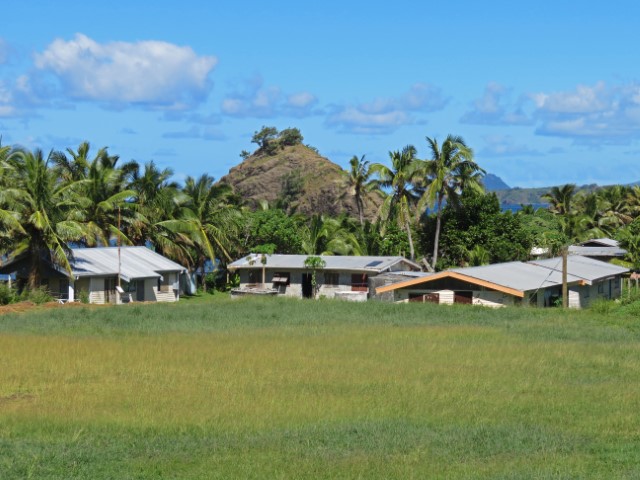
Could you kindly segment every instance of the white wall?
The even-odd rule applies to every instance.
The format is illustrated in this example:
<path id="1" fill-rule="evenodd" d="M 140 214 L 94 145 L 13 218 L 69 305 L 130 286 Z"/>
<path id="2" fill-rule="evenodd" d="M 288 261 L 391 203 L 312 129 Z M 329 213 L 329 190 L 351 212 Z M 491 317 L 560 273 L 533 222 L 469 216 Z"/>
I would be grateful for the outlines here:
<path id="1" fill-rule="evenodd" d="M 337 292 L 351 292 L 351 275 L 359 272 L 355 271 L 339 271 L 338 285 L 328 285 L 324 283 L 325 277 L 325 270 L 318 270 L 316 274 L 317 288 L 318 286 L 317 297 L 323 296 L 327 298 L 334 298 Z M 286 286 L 284 295 L 298 298 L 302 298 L 302 277 L 304 273 L 311 273 L 310 271 L 302 270 L 268 269 L 265 276 L 266 280 L 265 288 L 277 288 L 277 284 L 273 284 L 273 278 L 276 273 L 289 273 L 289 285 Z M 249 270 L 245 269 L 239 270 L 241 288 L 256 284 L 249 282 Z M 262 268 L 255 269 L 259 285 L 262 278 Z M 367 292 L 362 292 L 366 298 Z M 356 295 L 360 298 L 363 295 Z"/>

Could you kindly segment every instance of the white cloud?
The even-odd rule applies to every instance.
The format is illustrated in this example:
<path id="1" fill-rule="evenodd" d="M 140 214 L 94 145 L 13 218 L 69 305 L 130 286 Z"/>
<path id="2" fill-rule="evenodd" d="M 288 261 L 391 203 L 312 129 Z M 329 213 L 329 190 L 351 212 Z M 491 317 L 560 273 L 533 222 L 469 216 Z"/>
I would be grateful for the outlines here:
<path id="1" fill-rule="evenodd" d="M 593 87 L 578 85 L 575 92 L 538 93 L 530 95 L 539 111 L 558 113 L 591 113 L 601 111 L 606 109 L 610 102 L 610 96 L 611 92 L 606 89 L 604 82 L 599 82 Z"/>
<path id="2" fill-rule="evenodd" d="M 310 106 L 317 102 L 317 100 L 315 96 L 308 92 L 302 92 L 294 94 L 287 96 L 287 104 L 292 107 L 297 108 L 305 108 Z"/>
<path id="3" fill-rule="evenodd" d="M 4 82 L 0 82 L 0 117 L 8 117 L 12 116 L 16 114 L 16 109 L 14 105 L 14 100 L 13 95 L 11 91 Z"/>
<path id="4" fill-rule="evenodd" d="M 448 100 L 439 88 L 429 84 L 419 83 L 412 86 L 409 91 L 396 98 L 377 98 L 370 102 L 353 105 L 337 105 L 332 107 L 332 113 L 327 117 L 326 124 L 339 130 L 345 132 L 367 134 L 386 134 L 391 133 L 403 125 L 422 123 L 424 119 L 420 119 L 415 115 L 441 110 L 447 104 Z"/>
<path id="5" fill-rule="evenodd" d="M 217 129 L 210 127 L 201 128 L 197 126 L 193 126 L 185 131 L 177 131 L 164 133 L 161 137 L 169 139 L 198 139 L 212 141 L 219 141 L 228 139 L 224 133 Z"/>
<path id="6" fill-rule="evenodd" d="M 52 74 L 58 81 L 64 95 L 75 100 L 97 101 L 117 105 L 135 104 L 158 108 L 185 109 L 204 100 L 211 87 L 209 76 L 218 61 L 214 56 L 199 56 L 191 48 L 160 41 L 114 42 L 101 44 L 82 34 L 77 34 L 72 41 L 57 39 L 48 46 L 45 51 L 35 56 L 35 66 L 40 70 Z"/>
<path id="7" fill-rule="evenodd" d="M 530 95 L 536 105 L 535 117 L 540 121 L 536 133 L 543 135 L 573 138 L 578 143 L 609 143 L 624 144 L 640 139 L 640 84 L 635 81 L 627 84 L 608 86 L 603 82 L 599 82 L 593 86 L 578 85 L 574 91 L 568 92 L 538 93 Z"/>
<path id="8" fill-rule="evenodd" d="M 384 113 L 380 112 L 368 112 L 356 107 L 351 106 L 342 109 L 329 117 L 327 121 L 330 126 L 335 126 L 344 131 L 348 131 L 352 133 L 371 134 L 379 134 L 390 133 L 401 126 L 413 123 L 413 119 L 408 113 L 396 110 Z"/>
<path id="9" fill-rule="evenodd" d="M 495 82 L 491 82 L 485 88 L 483 96 L 473 102 L 472 109 L 465 113 L 460 119 L 461 123 L 491 125 L 530 125 L 533 121 L 523 112 L 523 99 L 519 100 L 516 104 L 511 104 L 508 99 L 511 90 Z"/>
<path id="10" fill-rule="evenodd" d="M 479 152 L 480 156 L 491 157 L 540 156 L 540 152 L 525 145 L 516 143 L 513 137 L 508 135 L 491 135 L 483 137 L 487 145 Z"/>
<path id="11" fill-rule="evenodd" d="M 313 109 L 317 103 L 317 98 L 309 92 L 299 92 L 291 94 L 284 94 L 278 86 L 265 86 L 262 77 L 258 75 L 240 84 L 240 88 L 223 99 L 221 106 L 223 114 L 240 118 L 271 118 L 281 116 L 297 117 L 299 118 L 314 115 Z"/>

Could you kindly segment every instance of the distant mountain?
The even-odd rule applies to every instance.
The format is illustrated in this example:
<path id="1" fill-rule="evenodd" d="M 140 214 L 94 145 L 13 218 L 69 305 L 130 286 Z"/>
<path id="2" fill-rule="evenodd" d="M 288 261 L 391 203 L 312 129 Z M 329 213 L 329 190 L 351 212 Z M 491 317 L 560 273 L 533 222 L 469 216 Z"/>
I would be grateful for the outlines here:
<path id="1" fill-rule="evenodd" d="M 533 205 L 546 203 L 540 197 L 548 192 L 554 187 L 550 186 L 549 187 L 525 188 L 516 187 L 508 189 L 494 191 L 502 205 L 521 205 L 533 204 Z M 595 184 L 577 186 L 576 192 L 592 192 L 602 187 Z"/>
<path id="2" fill-rule="evenodd" d="M 511 188 L 499 177 L 490 173 L 488 173 L 483 177 L 482 182 L 485 188 L 485 190 L 490 192 L 498 190 L 507 190 Z"/>
<path id="3" fill-rule="evenodd" d="M 234 191 L 244 199 L 249 206 L 257 208 L 261 201 L 267 201 L 270 206 L 282 206 L 288 210 L 310 215 L 319 213 L 334 216 L 345 213 L 357 219 L 358 213 L 354 195 L 349 190 L 347 183 L 348 173 L 336 164 L 318 154 L 315 150 L 303 145 L 281 147 L 272 155 L 257 151 L 245 158 L 243 162 L 233 168 L 219 181 L 233 187 Z M 381 194 L 371 193 L 365 197 L 365 218 L 373 220 L 382 202 Z"/>

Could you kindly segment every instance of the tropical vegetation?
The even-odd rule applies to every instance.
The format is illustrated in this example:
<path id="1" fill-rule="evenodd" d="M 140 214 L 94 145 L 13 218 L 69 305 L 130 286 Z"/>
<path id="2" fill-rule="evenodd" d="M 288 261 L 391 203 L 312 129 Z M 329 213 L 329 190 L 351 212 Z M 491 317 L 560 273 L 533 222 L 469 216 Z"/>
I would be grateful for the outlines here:
<path id="1" fill-rule="evenodd" d="M 552 188 L 540 198 L 549 204 L 546 209 L 523 205 L 518 213 L 503 212 L 496 196 L 483 190 L 482 179 L 485 172 L 475 160 L 473 151 L 460 136 L 448 135 L 443 141 L 427 136 L 425 157 L 412 144 L 389 152 L 388 163 L 371 163 L 363 156 L 353 155 L 344 176 L 343 195 L 352 198 L 357 211 L 332 215 L 318 213 L 307 216 L 296 211 L 295 202 L 302 184 L 295 171 L 282 178 L 282 192 L 275 203 L 247 204 L 231 187 L 206 174 L 177 183 L 170 168 L 161 168 L 153 162 L 122 161 L 105 147 L 94 152 L 87 141 L 72 149 L 49 152 L 6 146 L 0 147 L 0 254 L 2 258 L 24 256 L 32 260 L 27 287 L 32 290 L 40 286 L 39 258 L 45 257 L 67 270 L 73 246 L 145 245 L 186 266 L 199 278 L 201 288 L 206 288 L 206 273 L 213 269 L 224 270 L 226 264 L 251 252 L 316 255 L 404 255 L 430 269 L 527 259 L 532 247 L 542 247 L 552 256 L 569 243 L 602 237 L 617 238 L 628 251 L 628 265 L 640 269 L 640 186 L 614 186 L 582 191 L 571 184 Z M 304 138 L 297 128 L 278 129 L 266 126 L 253 134 L 256 151 L 241 156 L 260 158 L 302 144 Z M 372 192 L 382 199 L 376 215 L 365 215 Z"/>

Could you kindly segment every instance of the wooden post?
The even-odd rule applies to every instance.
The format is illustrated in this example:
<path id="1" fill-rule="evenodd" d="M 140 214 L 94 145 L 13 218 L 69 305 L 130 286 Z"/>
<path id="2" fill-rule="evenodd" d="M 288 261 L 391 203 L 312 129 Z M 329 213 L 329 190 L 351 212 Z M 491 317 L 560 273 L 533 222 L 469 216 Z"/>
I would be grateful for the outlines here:
<path id="1" fill-rule="evenodd" d="M 117 283 L 120 288 L 121 286 L 121 240 L 120 236 L 121 222 L 121 209 L 119 205 L 118 210 L 118 232 L 117 243 L 118 251 L 117 249 L 118 257 L 118 272 Z"/>
<path id="2" fill-rule="evenodd" d="M 568 305 L 568 296 L 567 273 L 567 248 L 562 249 L 562 307 L 567 309 Z"/>

